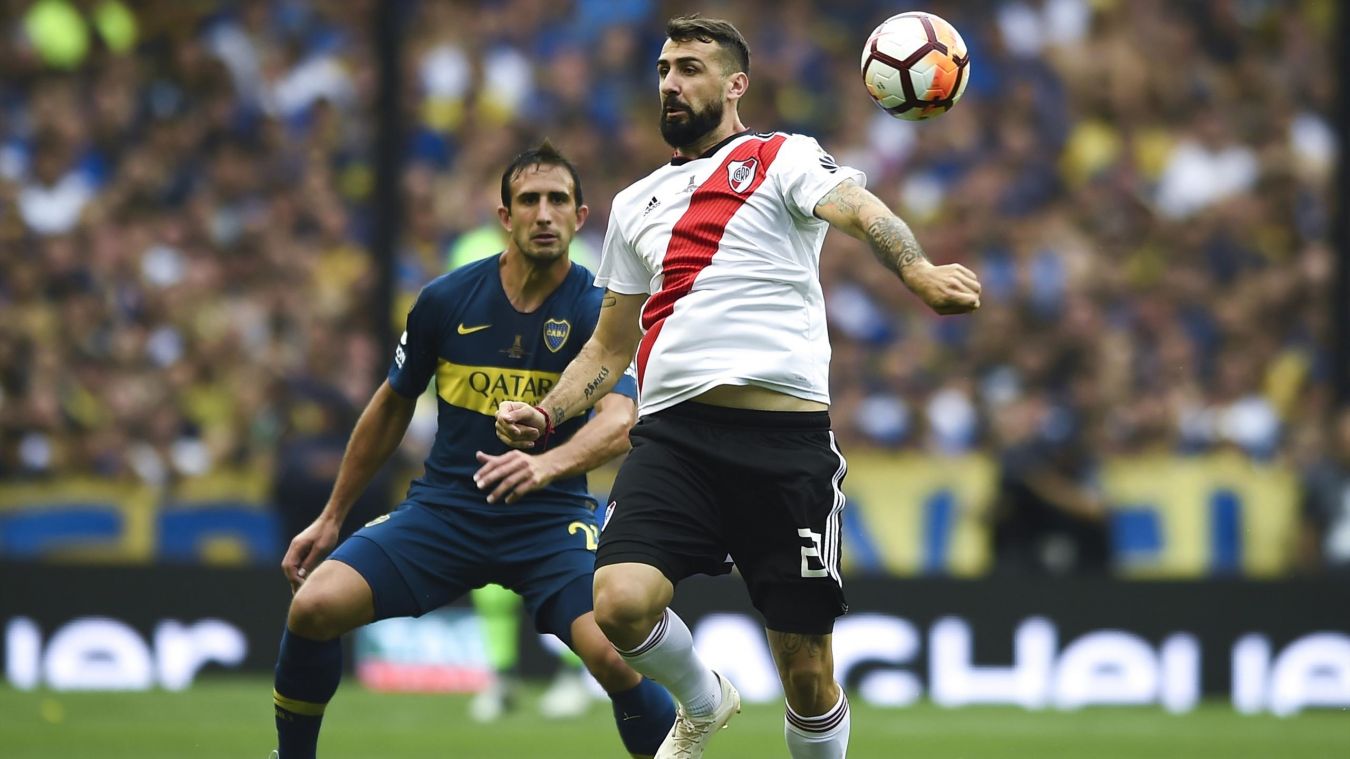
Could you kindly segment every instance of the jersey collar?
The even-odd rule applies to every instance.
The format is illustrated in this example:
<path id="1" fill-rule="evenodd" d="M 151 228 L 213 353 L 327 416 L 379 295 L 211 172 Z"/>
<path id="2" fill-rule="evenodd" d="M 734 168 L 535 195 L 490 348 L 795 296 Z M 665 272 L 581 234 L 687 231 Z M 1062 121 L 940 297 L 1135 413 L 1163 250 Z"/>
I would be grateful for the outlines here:
<path id="1" fill-rule="evenodd" d="M 679 166 L 694 160 L 706 158 L 711 156 L 734 140 L 747 134 L 751 134 L 752 130 L 746 129 L 731 135 L 705 151 L 696 158 L 690 158 L 677 155 L 673 156 L 670 161 L 670 165 L 675 166 Z"/>

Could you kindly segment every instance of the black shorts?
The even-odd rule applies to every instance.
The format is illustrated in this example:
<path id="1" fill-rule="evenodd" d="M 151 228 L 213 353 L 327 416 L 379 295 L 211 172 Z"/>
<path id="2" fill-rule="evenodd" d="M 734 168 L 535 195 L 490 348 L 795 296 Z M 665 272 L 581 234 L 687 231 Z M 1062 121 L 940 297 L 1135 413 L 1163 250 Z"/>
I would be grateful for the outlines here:
<path id="1" fill-rule="evenodd" d="M 632 448 L 615 481 L 600 538 L 596 567 L 633 561 L 655 567 L 674 583 L 694 574 L 722 574 L 730 571 L 729 556 L 746 582 L 751 599 L 771 630 L 807 634 L 828 634 L 835 618 L 847 611 L 839 572 L 841 519 L 845 499 L 840 487 L 847 468 L 830 432 L 828 412 L 778 412 L 722 408 L 687 402 L 643 417 L 631 431 Z"/>

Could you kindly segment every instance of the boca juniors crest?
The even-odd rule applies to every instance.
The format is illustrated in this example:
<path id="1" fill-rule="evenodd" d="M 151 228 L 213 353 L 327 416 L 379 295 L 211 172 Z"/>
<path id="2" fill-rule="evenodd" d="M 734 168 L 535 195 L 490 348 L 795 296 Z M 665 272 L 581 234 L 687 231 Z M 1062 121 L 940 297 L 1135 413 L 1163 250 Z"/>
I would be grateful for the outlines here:
<path id="1" fill-rule="evenodd" d="M 744 193 L 754 181 L 757 164 L 757 159 L 751 158 L 744 161 L 732 161 L 727 165 L 729 184 L 736 193 Z"/>
<path id="2" fill-rule="evenodd" d="M 570 324 L 567 320 L 549 319 L 544 322 L 543 333 L 545 346 L 552 352 L 556 353 L 563 347 L 570 333 Z"/>

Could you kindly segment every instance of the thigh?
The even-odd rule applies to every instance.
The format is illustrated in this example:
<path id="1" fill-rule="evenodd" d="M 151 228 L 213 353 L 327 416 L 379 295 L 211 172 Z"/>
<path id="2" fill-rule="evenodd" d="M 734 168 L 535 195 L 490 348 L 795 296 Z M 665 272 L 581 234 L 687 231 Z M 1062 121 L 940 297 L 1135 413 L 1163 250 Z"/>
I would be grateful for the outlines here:
<path id="1" fill-rule="evenodd" d="M 572 621 L 593 610 L 592 586 L 599 529 L 594 512 L 587 508 L 575 507 L 554 514 L 537 514 L 515 517 L 504 511 L 493 550 L 498 562 L 490 578 L 519 594 L 539 631 L 553 633 L 566 642 L 570 640 Z"/>
<path id="2" fill-rule="evenodd" d="M 834 619 L 846 611 L 840 572 L 842 510 L 845 502 L 841 487 L 847 466 L 828 430 L 746 431 L 737 466 L 745 468 L 734 496 L 727 500 L 727 536 L 731 554 L 745 580 L 752 602 L 765 618 L 767 628 L 789 633 L 822 634 L 831 632 Z"/>
<path id="3" fill-rule="evenodd" d="M 633 446 L 618 473 L 603 520 L 597 567 L 630 562 L 650 565 L 661 571 L 673 584 L 694 573 L 725 574 L 731 567 L 725 562 L 727 546 L 723 536 L 724 526 L 713 476 L 698 449 L 707 444 L 697 428 L 677 419 L 655 416 L 641 420 L 630 434 Z"/>
<path id="4" fill-rule="evenodd" d="M 367 524 L 338 547 L 330 558 L 349 565 L 363 576 L 371 587 L 376 620 L 397 616 L 419 616 L 461 596 L 472 588 L 484 584 L 485 560 L 482 527 L 469 510 L 453 510 L 406 501 L 394 511 Z"/>

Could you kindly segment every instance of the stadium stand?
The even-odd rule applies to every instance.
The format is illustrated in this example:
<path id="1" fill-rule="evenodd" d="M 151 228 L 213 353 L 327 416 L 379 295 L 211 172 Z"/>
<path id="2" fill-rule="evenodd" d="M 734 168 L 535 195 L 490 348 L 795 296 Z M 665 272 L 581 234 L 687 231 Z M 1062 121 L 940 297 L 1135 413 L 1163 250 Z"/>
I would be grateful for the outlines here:
<path id="1" fill-rule="evenodd" d="M 934 260 L 966 262 L 986 283 L 979 317 L 952 321 L 931 317 L 882 276 L 864 247 L 832 234 L 822 264 L 834 345 L 833 425 L 850 458 L 852 570 L 861 573 L 981 575 L 992 570 L 1003 454 L 1074 430 L 1088 455 L 1080 486 L 1106 504 L 1114 567 L 1124 576 L 1281 575 L 1309 567 L 1308 549 L 1350 517 L 1326 509 L 1305 521 L 1301 505 L 1322 479 L 1336 411 L 1328 376 L 1331 182 L 1338 147 L 1331 127 L 1333 2 L 1176 4 L 1162 1 L 1019 0 L 928 4 L 963 31 L 974 61 L 966 99 L 937 125 L 899 123 L 877 110 L 861 90 L 855 47 L 895 4 L 748 0 L 708 8 L 744 24 L 754 55 L 746 113 L 753 128 L 804 131 L 869 175 L 869 186 L 913 223 Z M 16 559 L 272 562 L 285 541 L 268 468 L 287 439 L 319 423 L 293 388 L 320 385 L 359 409 L 387 353 L 365 327 L 375 281 L 368 257 L 374 84 L 369 2 L 0 2 L 0 435 L 0 555 Z M 581 165 L 593 214 L 579 244 L 598 251 L 613 193 L 669 154 L 655 129 L 654 60 L 667 7 L 652 0 L 413 2 L 405 40 L 409 125 L 396 321 L 424 281 L 477 254 L 495 219 L 498 168 L 525 143 L 547 135 Z"/>

